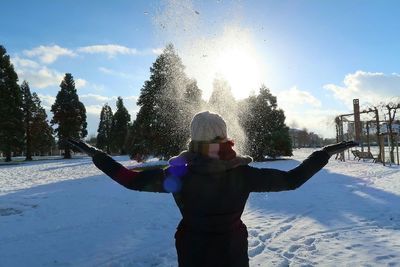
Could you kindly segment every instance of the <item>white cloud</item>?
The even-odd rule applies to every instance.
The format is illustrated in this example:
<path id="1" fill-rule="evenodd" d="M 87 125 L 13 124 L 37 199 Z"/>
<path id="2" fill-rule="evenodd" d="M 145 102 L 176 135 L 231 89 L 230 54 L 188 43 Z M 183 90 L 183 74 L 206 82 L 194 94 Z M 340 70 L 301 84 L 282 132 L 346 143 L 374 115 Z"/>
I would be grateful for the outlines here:
<path id="1" fill-rule="evenodd" d="M 291 126 L 296 123 L 296 128 L 300 129 L 305 128 L 310 132 L 313 132 L 325 138 L 334 137 L 335 135 L 335 130 L 334 119 L 337 114 L 343 113 L 343 111 L 337 110 L 332 110 L 316 108 L 309 109 L 284 109 L 286 118 L 285 125 Z"/>
<path id="2" fill-rule="evenodd" d="M 101 103 L 103 104 L 112 100 L 113 100 L 113 97 L 104 96 L 95 94 L 83 94 L 85 95 L 80 95 L 80 99 L 84 100 L 88 103 Z"/>
<path id="3" fill-rule="evenodd" d="M 49 111 L 50 110 L 52 105 L 54 104 L 56 97 L 49 95 L 38 94 L 39 98 L 40 98 L 42 107 Z M 48 116 L 49 118 L 49 113 Z"/>
<path id="4" fill-rule="evenodd" d="M 110 57 L 114 57 L 118 54 L 127 55 L 135 55 L 139 53 L 136 49 L 114 44 L 108 44 L 106 45 L 96 45 L 81 47 L 77 49 L 78 52 L 91 54 L 102 53 L 106 54 Z"/>
<path id="5" fill-rule="evenodd" d="M 280 106 L 281 106 L 285 109 L 300 105 L 305 104 L 309 105 L 313 107 L 319 107 L 321 106 L 321 102 L 309 92 L 300 90 L 295 86 L 289 89 L 290 90 L 281 91 L 277 94 L 277 98 L 279 105 Z"/>
<path id="6" fill-rule="evenodd" d="M 163 48 L 156 48 L 151 50 L 153 54 L 158 55 L 162 54 L 163 50 Z"/>
<path id="7" fill-rule="evenodd" d="M 73 57 L 77 55 L 73 52 L 73 51 L 66 48 L 61 47 L 57 45 L 49 46 L 45 46 L 41 45 L 41 46 L 34 48 L 30 50 L 24 50 L 23 52 L 26 56 L 31 57 L 35 57 L 39 58 L 40 61 L 45 64 L 50 64 L 57 60 L 58 57 L 63 56 L 68 56 Z"/>
<path id="8" fill-rule="evenodd" d="M 100 72 L 110 75 L 124 78 L 131 79 L 133 78 L 133 76 L 123 72 L 119 72 L 105 67 L 100 67 L 98 68 Z"/>
<path id="9" fill-rule="evenodd" d="M 384 102 L 389 102 L 400 98 L 400 74 L 394 73 L 390 74 L 386 74 L 378 72 L 367 72 L 358 70 L 360 71 L 346 75 L 343 82 L 343 85 L 327 84 L 323 88 L 333 93 L 334 97 L 346 104 L 349 108 L 352 107 L 352 100 L 356 98 L 360 99 L 360 103 L 363 105 L 374 105 Z"/>
<path id="10" fill-rule="evenodd" d="M 40 67 L 40 65 L 36 62 L 32 60 L 23 58 L 21 58 L 18 56 L 16 56 L 11 59 L 14 66 L 15 67 L 23 68 L 36 69 Z"/>
<path id="11" fill-rule="evenodd" d="M 314 96 L 308 91 L 298 89 L 295 85 L 289 89 L 274 93 L 277 97 L 278 107 L 283 109 L 285 113 L 286 119 L 285 121 L 288 126 L 296 125 L 295 127 L 300 129 L 305 128 L 310 132 L 316 133 L 324 137 L 333 137 L 335 133 L 334 119 L 335 115 L 342 113 L 338 110 L 328 110 L 323 108 L 320 100 Z"/>
<path id="12" fill-rule="evenodd" d="M 101 111 L 102 107 L 102 105 L 86 105 L 85 108 L 86 108 L 86 112 L 89 114 L 91 114 L 95 115 L 100 116 Z"/>
<path id="13" fill-rule="evenodd" d="M 100 72 L 102 72 L 106 74 L 113 74 L 116 72 L 112 70 L 105 67 L 100 67 L 98 68 Z"/>
<path id="14" fill-rule="evenodd" d="M 86 80 L 79 78 L 77 79 L 75 79 L 75 86 L 78 90 L 79 89 L 86 87 L 88 84 L 88 82 Z"/>
<path id="15" fill-rule="evenodd" d="M 18 75 L 20 81 L 27 80 L 32 88 L 37 88 L 41 89 L 46 88 L 52 86 L 59 86 L 65 75 L 65 74 L 53 69 L 47 67 L 42 65 L 35 61 L 29 59 L 21 58 L 18 56 L 11 58 L 11 60 Z M 89 85 L 87 81 L 81 78 L 75 78 L 75 85 L 77 89 L 85 87 Z"/>
<path id="16" fill-rule="evenodd" d="M 32 87 L 41 89 L 44 88 L 51 86 L 58 86 L 61 82 L 63 78 L 64 75 L 54 70 L 48 68 L 44 66 L 45 67 L 40 67 L 36 69 L 16 69 L 17 73 L 21 80 L 27 80 L 30 84 Z"/>

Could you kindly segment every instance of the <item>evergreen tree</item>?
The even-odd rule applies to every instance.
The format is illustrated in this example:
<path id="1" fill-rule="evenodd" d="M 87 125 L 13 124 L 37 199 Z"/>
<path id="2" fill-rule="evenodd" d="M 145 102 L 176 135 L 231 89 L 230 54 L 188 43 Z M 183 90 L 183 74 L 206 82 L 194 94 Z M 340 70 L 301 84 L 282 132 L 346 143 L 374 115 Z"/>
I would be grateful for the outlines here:
<path id="1" fill-rule="evenodd" d="M 130 120 L 130 115 L 125 107 L 123 103 L 123 99 L 120 97 L 118 97 L 116 104 L 117 109 L 113 117 L 112 122 L 112 127 L 111 134 L 112 138 L 113 148 L 121 154 L 126 154 L 125 144 L 128 132 L 128 128 Z"/>
<path id="2" fill-rule="evenodd" d="M 225 120 L 227 124 L 229 137 L 233 139 L 235 143 L 236 149 L 242 153 L 245 140 L 244 136 L 244 132 L 239 123 L 238 114 L 238 104 L 232 93 L 231 87 L 227 81 L 221 78 L 215 78 L 213 84 L 213 90 L 209 100 L 209 105 L 211 110 L 221 115 Z"/>
<path id="3" fill-rule="evenodd" d="M 22 102 L 24 117 L 25 134 L 26 156 L 25 160 L 32 160 L 32 135 L 31 131 L 33 120 L 33 114 L 35 111 L 35 107 L 32 98 L 32 93 L 31 95 L 29 84 L 25 81 L 24 80 L 20 87 L 22 92 L 23 100 Z"/>
<path id="4" fill-rule="evenodd" d="M 147 119 L 148 118 L 144 115 L 149 114 L 147 110 L 146 112 L 147 105 L 142 106 L 136 118 L 133 122 L 128 128 L 127 147 L 131 159 L 135 159 L 139 162 L 144 160 L 148 155 L 153 154 L 154 156 L 154 150 L 152 146 L 155 142 L 150 138 L 155 136 L 154 132 L 148 132 L 148 130 L 153 125 L 149 125 Z"/>
<path id="5" fill-rule="evenodd" d="M 210 108 L 215 112 L 221 115 L 224 117 L 232 112 L 237 110 L 236 101 L 232 93 L 231 87 L 229 83 L 224 79 L 219 77 L 214 79 L 213 84 L 213 90 L 210 97 L 209 102 Z"/>
<path id="6" fill-rule="evenodd" d="M 185 102 L 187 103 L 194 108 L 199 110 L 202 105 L 202 93 L 200 89 L 198 88 L 197 81 L 193 79 L 190 79 L 186 86 L 186 89 L 184 95 Z"/>
<path id="7" fill-rule="evenodd" d="M 47 119 L 47 115 L 45 109 L 41 106 L 41 102 L 37 94 L 34 92 L 32 95 L 32 99 L 34 110 L 32 117 L 32 123 L 30 128 L 31 134 L 31 139 L 32 151 L 41 155 L 48 153 L 55 144 L 55 140 L 53 134 L 54 133 L 53 129 L 49 124 Z"/>
<path id="8" fill-rule="evenodd" d="M 240 113 L 241 123 L 245 131 L 247 137 L 246 152 L 256 160 L 261 161 L 265 159 L 265 156 L 269 156 L 274 158 L 278 156 L 288 156 L 292 155 L 292 148 L 289 133 L 289 129 L 285 124 L 285 116 L 283 110 L 279 109 L 277 105 L 276 97 L 271 94 L 269 89 L 263 85 L 260 89 L 258 96 L 251 96 L 246 100 L 247 108 Z"/>
<path id="9" fill-rule="evenodd" d="M 51 110 L 54 115 L 51 121 L 52 125 L 57 125 L 55 132 L 58 138 L 58 144 L 60 148 L 65 150 L 64 158 L 71 158 L 70 147 L 64 140 L 67 138 L 75 138 L 77 139 L 84 138 L 87 134 L 86 110 L 82 102 L 80 102 L 75 87 L 75 83 L 73 77 L 70 73 L 66 73 L 64 78 L 60 85 L 61 89 L 57 94 L 55 103 L 52 105 Z"/>
<path id="10" fill-rule="evenodd" d="M 9 55 L 6 54 L 6 49 L 0 45 L 0 149 L 5 155 L 5 161 L 11 161 L 11 153 L 22 148 L 24 136 L 23 118 L 22 101 L 22 94 L 20 88 L 17 83 L 18 81 L 18 77 L 10 60 Z"/>
<path id="11" fill-rule="evenodd" d="M 192 119 L 195 114 L 201 111 L 201 109 L 205 104 L 203 103 L 201 90 L 198 88 L 196 80 L 192 79 L 187 84 L 183 99 L 183 105 L 184 109 L 183 116 L 183 120 L 182 124 L 186 126 L 182 128 L 182 134 L 184 135 L 184 139 L 187 140 L 190 138 L 190 124 Z"/>
<path id="12" fill-rule="evenodd" d="M 137 104 L 140 108 L 133 126 L 131 133 L 138 135 L 130 139 L 130 153 L 132 157 L 137 153 L 146 155 L 150 154 L 164 158 L 175 155 L 185 148 L 187 140 L 187 129 L 189 126 L 184 118 L 185 110 L 185 105 L 183 100 L 188 82 L 188 78 L 184 72 L 184 66 L 180 58 L 176 53 L 172 44 L 169 44 L 158 57 L 150 69 L 150 78 L 145 83 L 142 89 Z"/>
<path id="13" fill-rule="evenodd" d="M 111 107 L 106 103 L 102 108 L 100 116 L 100 120 L 97 132 L 98 132 L 97 137 L 96 146 L 101 149 L 106 149 L 107 153 L 109 153 L 110 155 L 111 149 L 111 132 L 113 124 L 113 115 Z"/>

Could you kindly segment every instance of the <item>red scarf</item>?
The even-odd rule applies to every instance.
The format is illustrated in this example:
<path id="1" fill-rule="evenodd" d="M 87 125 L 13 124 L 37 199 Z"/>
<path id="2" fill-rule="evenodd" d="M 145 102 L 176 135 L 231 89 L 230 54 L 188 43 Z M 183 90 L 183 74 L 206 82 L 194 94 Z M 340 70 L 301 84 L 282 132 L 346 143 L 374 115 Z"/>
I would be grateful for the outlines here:
<path id="1" fill-rule="evenodd" d="M 201 154 L 201 155 L 215 159 L 226 160 L 231 160 L 235 158 L 237 153 L 233 150 L 234 142 L 231 140 L 224 139 L 226 140 L 208 142 L 206 141 L 191 141 L 189 144 L 189 151 L 192 152 Z"/>

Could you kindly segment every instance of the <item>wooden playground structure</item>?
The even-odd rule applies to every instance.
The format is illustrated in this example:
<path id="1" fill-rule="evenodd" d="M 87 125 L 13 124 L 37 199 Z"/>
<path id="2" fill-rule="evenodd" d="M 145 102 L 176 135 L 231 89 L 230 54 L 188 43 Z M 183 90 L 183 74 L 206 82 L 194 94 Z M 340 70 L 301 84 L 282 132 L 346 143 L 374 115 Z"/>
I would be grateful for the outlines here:
<path id="1" fill-rule="evenodd" d="M 379 118 L 380 113 L 377 107 L 370 108 L 360 111 L 359 99 L 353 99 L 353 113 L 343 114 L 339 115 L 335 118 L 336 132 L 336 140 L 337 142 L 353 140 L 360 144 L 360 149 L 354 149 L 351 152 L 355 159 L 361 160 L 373 160 L 373 162 L 378 162 L 384 165 L 399 164 L 399 128 L 395 129 L 393 127 L 398 125 L 398 120 L 395 120 L 396 110 L 400 108 L 400 104 L 392 107 L 387 106 L 388 114 L 383 113 L 384 121 Z M 336 159 L 343 161 L 345 161 L 345 152 L 336 155 Z M 368 115 L 373 117 L 363 120 L 360 119 L 362 114 Z M 386 114 L 390 118 L 386 121 Z M 348 151 L 348 158 L 350 158 L 350 151 Z"/>

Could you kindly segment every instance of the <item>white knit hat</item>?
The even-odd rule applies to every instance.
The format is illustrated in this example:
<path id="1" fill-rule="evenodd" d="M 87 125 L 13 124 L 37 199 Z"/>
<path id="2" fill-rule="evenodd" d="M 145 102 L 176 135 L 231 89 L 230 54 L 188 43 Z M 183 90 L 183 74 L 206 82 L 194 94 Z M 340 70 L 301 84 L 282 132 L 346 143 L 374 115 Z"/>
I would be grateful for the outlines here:
<path id="1" fill-rule="evenodd" d="M 192 141 L 211 141 L 217 138 L 226 139 L 227 137 L 227 129 L 226 124 L 223 118 L 218 114 L 207 111 L 205 111 L 196 114 L 193 118 L 191 122 L 191 137 Z"/>

